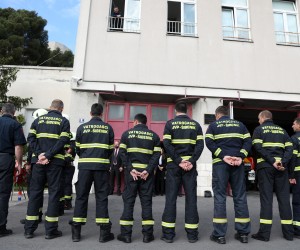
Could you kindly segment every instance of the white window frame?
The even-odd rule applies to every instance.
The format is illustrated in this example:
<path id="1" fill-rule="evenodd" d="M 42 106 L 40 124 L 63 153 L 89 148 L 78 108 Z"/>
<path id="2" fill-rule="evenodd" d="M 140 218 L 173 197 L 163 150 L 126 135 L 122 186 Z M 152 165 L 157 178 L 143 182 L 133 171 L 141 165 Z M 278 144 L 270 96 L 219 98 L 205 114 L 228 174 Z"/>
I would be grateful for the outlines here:
<path id="1" fill-rule="evenodd" d="M 284 43 L 281 42 L 276 40 L 276 43 L 279 44 L 296 44 L 300 45 L 300 41 L 299 24 L 299 19 L 298 14 L 297 1 L 284 1 L 284 0 L 281 2 L 292 2 L 294 6 L 295 11 L 287 11 L 279 9 L 274 9 L 273 7 L 273 17 L 275 13 L 278 14 L 282 14 L 283 16 L 284 35 L 285 41 Z M 295 15 L 296 17 L 297 29 L 298 43 L 294 43 L 290 42 L 288 26 L 288 22 L 287 17 L 289 15 Z M 276 33 L 282 31 L 276 31 L 275 29 L 275 40 L 276 38 Z M 274 22 L 274 26 L 275 28 L 275 24 Z M 272 2 L 273 4 L 273 1 Z"/>
<path id="2" fill-rule="evenodd" d="M 233 37 L 229 37 L 223 36 L 223 39 L 228 40 L 235 40 L 252 41 L 251 30 L 250 16 L 249 5 L 249 0 L 246 0 L 247 4 L 247 6 L 240 5 L 236 4 L 226 4 L 220 3 L 222 4 L 222 8 L 221 9 L 223 13 L 223 8 L 228 9 L 233 9 L 233 15 L 232 13 L 233 23 L 233 31 L 234 35 Z M 237 22 L 237 10 L 246 10 L 247 12 L 248 25 L 247 30 L 248 30 L 249 38 L 243 38 L 238 36 L 239 28 L 242 29 L 245 27 L 238 27 L 236 26 Z M 222 25 L 222 31 L 223 29 L 224 25 L 223 27 Z"/>
<path id="3" fill-rule="evenodd" d="M 181 4 L 181 15 L 180 19 L 181 25 L 181 31 L 180 35 L 183 36 L 197 37 L 198 32 L 197 31 L 197 1 L 195 0 L 169 0 L 166 2 L 180 2 Z M 184 5 L 187 4 L 194 5 L 195 11 L 194 16 L 195 14 L 195 21 L 194 23 L 195 27 L 194 34 L 185 34 L 184 31 L 185 26 L 184 23 Z"/>
<path id="4" fill-rule="evenodd" d="M 141 15 L 141 10 L 142 0 L 137 0 L 140 2 L 139 9 L 139 15 L 138 19 L 135 20 L 138 20 L 138 27 L 136 29 L 132 30 L 130 28 L 126 28 L 130 26 L 131 25 L 127 25 L 132 21 L 134 22 L 134 20 L 131 20 L 130 22 L 130 17 L 129 19 L 127 15 L 128 13 L 128 1 L 130 0 L 125 0 L 124 17 L 124 26 L 123 31 L 126 32 L 140 32 Z"/>

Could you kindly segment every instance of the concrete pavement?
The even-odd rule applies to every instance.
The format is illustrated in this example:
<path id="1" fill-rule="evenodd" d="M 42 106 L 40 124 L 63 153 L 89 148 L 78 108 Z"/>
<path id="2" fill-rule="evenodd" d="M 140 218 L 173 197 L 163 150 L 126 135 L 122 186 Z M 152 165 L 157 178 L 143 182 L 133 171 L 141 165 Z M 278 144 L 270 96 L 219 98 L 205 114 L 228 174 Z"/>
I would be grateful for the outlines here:
<path id="1" fill-rule="evenodd" d="M 234 239 L 234 218 L 232 198 L 228 197 L 227 201 L 228 227 L 228 231 L 226 237 L 227 245 L 219 245 L 209 239 L 212 229 L 213 205 L 213 198 L 208 198 L 198 197 L 198 209 L 200 218 L 199 229 L 200 240 L 196 243 L 192 244 L 187 242 L 186 235 L 184 228 L 184 197 L 179 197 L 177 203 L 177 208 L 176 237 L 174 243 L 170 244 L 164 242 L 159 239 L 161 235 L 161 217 L 164 207 L 165 196 L 158 196 L 153 198 L 153 211 L 155 222 L 155 241 L 147 244 L 142 242 L 141 225 L 141 211 L 139 198 L 137 198 L 134 215 L 135 221 L 133 230 L 132 243 L 128 244 L 116 240 L 106 243 L 99 243 L 98 241 L 100 228 L 95 225 L 95 199 L 92 193 L 89 200 L 88 222 L 82 229 L 82 240 L 78 243 L 73 243 L 71 239 L 71 229 L 67 222 L 72 218 L 73 210 L 67 211 L 64 216 L 60 217 L 59 223 L 59 227 L 63 234 L 61 238 L 50 240 L 44 240 L 44 223 L 40 224 L 33 239 L 25 239 L 23 235 L 23 226 L 18 222 L 25 216 L 27 204 L 23 197 L 21 202 L 16 201 L 16 195 L 11 203 L 10 201 L 10 207 L 7 227 L 13 230 L 14 234 L 7 237 L 0 238 L 0 250 L 43 249 L 87 249 L 91 250 L 96 249 L 120 249 L 124 250 L 129 249 L 173 249 L 182 249 L 187 250 L 191 249 L 212 250 L 216 249 L 229 250 L 235 249 L 244 250 L 256 249 L 259 250 L 300 250 L 300 239 L 295 239 L 291 242 L 285 240 L 282 236 L 276 198 L 274 196 L 274 210 L 272 234 L 270 242 L 261 242 L 249 238 L 249 244 L 243 244 Z M 122 197 L 114 195 L 109 197 L 109 207 L 111 220 L 113 224 L 112 231 L 116 236 L 119 232 L 119 227 L 118 223 L 123 207 Z M 250 192 L 248 195 L 248 201 L 252 226 L 252 233 L 257 232 L 259 224 L 259 196 L 257 192 Z M 48 198 L 46 194 L 45 200 Z"/>

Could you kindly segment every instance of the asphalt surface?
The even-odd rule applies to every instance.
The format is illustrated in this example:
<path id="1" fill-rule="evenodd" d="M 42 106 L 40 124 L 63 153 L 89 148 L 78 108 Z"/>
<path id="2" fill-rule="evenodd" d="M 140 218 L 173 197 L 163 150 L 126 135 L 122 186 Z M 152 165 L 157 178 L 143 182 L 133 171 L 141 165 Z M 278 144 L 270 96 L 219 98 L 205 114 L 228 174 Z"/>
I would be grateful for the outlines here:
<path id="1" fill-rule="evenodd" d="M 282 236 L 277 204 L 276 198 L 274 196 L 274 205 L 273 226 L 270 242 L 261 242 L 249 238 L 249 244 L 243 244 L 234 239 L 234 215 L 232 198 L 228 196 L 227 203 L 228 231 L 226 236 L 227 244 L 221 245 L 210 241 L 209 237 L 212 231 L 213 203 L 213 198 L 208 198 L 198 197 L 198 210 L 200 218 L 199 229 L 200 240 L 196 243 L 188 243 L 184 229 L 184 209 L 185 197 L 178 197 L 177 206 L 176 237 L 174 243 L 166 243 L 160 240 L 161 232 L 161 216 L 164 209 L 165 196 L 158 196 L 153 198 L 153 211 L 155 222 L 155 241 L 147 244 L 142 242 L 141 225 L 141 211 L 139 198 L 137 198 L 134 215 L 135 220 L 131 244 L 120 242 L 116 239 L 110 242 L 100 244 L 98 240 L 100 228 L 95 225 L 95 199 L 92 193 L 89 200 L 88 222 L 82 229 L 82 240 L 77 243 L 73 243 L 71 239 L 71 229 L 68 222 L 72 217 L 73 210 L 67 211 L 59 220 L 59 228 L 63 233 L 62 237 L 50 240 L 44 239 L 44 223 L 40 224 L 33 239 L 25 239 L 23 235 L 24 231 L 23 226 L 19 222 L 26 214 L 27 203 L 22 196 L 22 201 L 17 201 L 16 196 L 13 197 L 13 201 L 10 202 L 10 207 L 7 228 L 13 229 L 13 235 L 6 237 L 0 238 L 0 249 L 6 250 L 43 249 L 87 249 L 91 250 L 96 249 L 120 249 L 124 250 L 129 249 L 180 249 L 186 250 L 191 249 L 212 250 L 217 249 L 227 250 L 237 249 L 242 250 L 255 249 L 259 250 L 270 249 L 300 250 L 300 239 L 294 239 L 294 241 L 286 241 Z M 123 207 L 123 202 L 121 196 L 109 196 L 109 205 L 110 217 L 113 224 L 112 231 L 115 235 L 119 234 L 119 227 L 118 223 Z M 250 192 L 248 195 L 248 202 L 252 226 L 252 233 L 257 232 L 259 225 L 259 196 L 257 192 Z M 44 199 L 47 200 L 47 194 Z"/>

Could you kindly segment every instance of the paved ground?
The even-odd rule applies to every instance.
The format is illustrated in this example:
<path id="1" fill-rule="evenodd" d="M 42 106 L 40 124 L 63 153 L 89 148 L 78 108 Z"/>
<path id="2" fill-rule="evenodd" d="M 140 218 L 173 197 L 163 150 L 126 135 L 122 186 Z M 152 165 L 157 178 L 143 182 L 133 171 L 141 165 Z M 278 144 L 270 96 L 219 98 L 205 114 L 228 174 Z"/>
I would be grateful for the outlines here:
<path id="1" fill-rule="evenodd" d="M 23 235 L 23 226 L 18 221 L 25 216 L 27 203 L 22 196 L 22 201 L 16 201 L 16 195 L 10 205 L 8 221 L 8 228 L 13 229 L 14 233 L 12 236 L 0 238 L 0 249 L 10 250 L 39 249 L 87 249 L 91 250 L 96 249 L 143 249 L 182 249 L 187 250 L 191 249 L 212 250 L 216 249 L 229 250 L 235 249 L 244 250 L 250 249 L 265 250 L 275 249 L 296 250 L 300 250 L 300 240 L 296 239 L 292 242 L 286 241 L 282 236 L 278 212 L 276 199 L 274 199 L 274 213 L 272 234 L 270 242 L 261 242 L 250 239 L 248 244 L 242 244 L 234 239 L 234 215 L 233 211 L 232 198 L 228 197 L 227 208 L 229 221 L 226 245 L 219 245 L 209 240 L 209 236 L 212 230 L 213 199 L 198 197 L 198 207 L 200 219 L 200 240 L 196 243 L 192 244 L 187 242 L 184 227 L 184 197 L 178 198 L 177 217 L 176 231 L 177 235 L 173 244 L 169 244 L 162 242 L 159 238 L 161 234 L 161 217 L 164 207 L 164 196 L 153 197 L 153 204 L 154 218 L 156 222 L 155 229 L 155 241 L 148 244 L 142 243 L 141 226 L 141 220 L 140 216 L 141 212 L 139 200 L 138 198 L 135 209 L 135 222 L 133 235 L 131 244 L 126 244 L 115 239 L 114 241 L 106 243 L 98 243 L 99 229 L 94 223 L 95 209 L 95 204 L 94 195 L 90 195 L 88 221 L 86 225 L 82 228 L 82 241 L 78 243 L 73 243 L 71 239 L 71 231 L 68 222 L 72 215 L 72 211 L 67 211 L 65 215 L 60 218 L 59 226 L 63 233 L 63 237 L 52 240 L 44 240 L 44 226 L 42 222 L 36 232 L 36 237 L 32 239 L 25 239 Z M 113 225 L 112 231 L 117 235 L 119 231 L 118 221 L 122 211 L 123 206 L 121 197 L 113 195 L 109 197 L 109 203 L 110 215 Z M 259 200 L 258 193 L 253 192 L 248 194 L 248 200 L 252 224 L 252 233 L 256 232 L 258 228 L 259 214 Z"/>

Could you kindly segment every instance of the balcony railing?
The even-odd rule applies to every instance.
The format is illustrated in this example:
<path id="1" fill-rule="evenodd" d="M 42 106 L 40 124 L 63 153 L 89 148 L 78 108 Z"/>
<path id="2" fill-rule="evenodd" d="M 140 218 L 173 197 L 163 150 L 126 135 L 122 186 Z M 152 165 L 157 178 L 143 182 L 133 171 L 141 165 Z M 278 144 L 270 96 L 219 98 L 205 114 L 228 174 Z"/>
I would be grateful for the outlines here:
<path id="1" fill-rule="evenodd" d="M 249 28 L 241 27 L 227 26 L 223 26 L 223 38 L 226 39 L 238 40 L 251 41 L 251 37 L 250 30 Z"/>
<path id="2" fill-rule="evenodd" d="M 295 45 L 300 46 L 300 33 L 289 32 L 279 31 L 275 31 L 276 39 L 277 44 L 291 45 Z"/>
<path id="3" fill-rule="evenodd" d="M 170 34 L 188 36 L 197 36 L 197 34 L 196 23 L 185 22 L 173 21 L 167 21 L 167 33 Z"/>
<path id="4" fill-rule="evenodd" d="M 133 32 L 140 32 L 140 19 L 127 18 L 121 17 L 114 17 L 110 16 L 108 19 L 108 30 L 113 31 Z"/>

